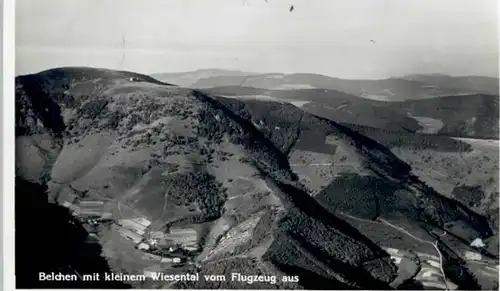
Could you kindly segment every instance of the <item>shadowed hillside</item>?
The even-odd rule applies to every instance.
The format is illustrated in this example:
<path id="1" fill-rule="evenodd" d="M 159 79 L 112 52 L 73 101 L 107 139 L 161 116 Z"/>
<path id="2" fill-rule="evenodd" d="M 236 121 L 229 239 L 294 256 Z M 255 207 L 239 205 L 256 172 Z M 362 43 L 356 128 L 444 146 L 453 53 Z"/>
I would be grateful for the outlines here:
<path id="1" fill-rule="evenodd" d="M 46 187 L 17 178 L 15 183 L 16 201 L 15 215 L 16 269 L 16 288 L 110 288 L 114 289 L 131 288 L 126 284 L 119 282 L 93 281 L 84 281 L 80 278 L 76 281 L 56 282 L 39 280 L 39 273 L 43 272 L 48 274 L 52 272 L 73 275 L 91 274 L 96 273 L 103 274 L 110 271 L 106 258 L 102 256 L 102 249 L 99 244 L 87 242 L 89 235 L 76 218 L 65 208 L 47 201 Z"/>

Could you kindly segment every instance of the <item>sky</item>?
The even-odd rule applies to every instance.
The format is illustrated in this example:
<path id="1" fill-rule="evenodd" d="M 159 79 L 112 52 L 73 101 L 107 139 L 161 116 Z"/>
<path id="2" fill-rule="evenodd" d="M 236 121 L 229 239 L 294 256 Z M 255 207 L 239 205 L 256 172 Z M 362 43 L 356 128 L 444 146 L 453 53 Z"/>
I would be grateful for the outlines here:
<path id="1" fill-rule="evenodd" d="M 141 73 L 180 72 L 208 68 L 217 68 L 256 72 L 315 73 L 342 78 L 362 78 L 373 79 L 412 74 L 431 74 L 498 76 L 498 9 L 496 0 L 266 0 L 146 0 L 16 0 L 16 74 L 26 74 L 63 66 L 90 66 L 133 71 Z M 292 4 L 295 10 L 288 11 Z"/>

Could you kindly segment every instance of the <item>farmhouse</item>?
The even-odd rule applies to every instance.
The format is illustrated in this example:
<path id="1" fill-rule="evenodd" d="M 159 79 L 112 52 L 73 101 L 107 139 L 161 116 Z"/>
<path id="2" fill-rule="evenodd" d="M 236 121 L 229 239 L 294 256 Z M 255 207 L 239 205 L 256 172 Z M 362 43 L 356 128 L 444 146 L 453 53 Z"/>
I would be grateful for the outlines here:
<path id="1" fill-rule="evenodd" d="M 137 247 L 140 250 L 149 250 L 150 246 L 147 244 L 142 242 L 138 244 Z"/>

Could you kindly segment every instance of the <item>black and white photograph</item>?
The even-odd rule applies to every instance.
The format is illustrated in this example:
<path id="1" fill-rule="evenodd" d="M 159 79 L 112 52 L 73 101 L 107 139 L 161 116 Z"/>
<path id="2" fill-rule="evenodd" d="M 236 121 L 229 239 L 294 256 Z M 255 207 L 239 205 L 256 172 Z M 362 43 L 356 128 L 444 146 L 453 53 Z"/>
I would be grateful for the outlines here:
<path id="1" fill-rule="evenodd" d="M 15 5 L 15 87 L 11 111 L 15 116 L 12 127 L 15 151 L 14 230 L 5 233 L 14 240 L 15 289 L 95 289 L 420 290 L 499 290 L 499 45 L 498 0 L 484 0 L 16 0 Z"/>

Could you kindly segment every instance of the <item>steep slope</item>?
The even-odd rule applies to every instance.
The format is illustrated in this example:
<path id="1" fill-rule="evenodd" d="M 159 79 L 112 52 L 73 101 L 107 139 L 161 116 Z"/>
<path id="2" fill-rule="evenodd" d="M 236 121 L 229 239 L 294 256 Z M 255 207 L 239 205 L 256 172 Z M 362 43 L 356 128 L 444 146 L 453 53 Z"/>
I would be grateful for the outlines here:
<path id="1" fill-rule="evenodd" d="M 295 151 L 309 151 L 335 155 L 336 151 L 342 150 L 348 154 L 344 161 L 349 160 L 361 169 L 367 169 L 366 174 L 382 178 L 386 178 L 387 182 L 392 181 L 400 184 L 423 189 L 417 177 L 411 174 L 411 167 L 397 157 L 381 144 L 358 133 L 347 127 L 329 120 L 319 118 L 308 114 L 291 105 L 270 102 L 248 101 L 243 102 L 233 99 L 224 100 L 228 107 L 238 111 L 241 116 L 249 116 L 254 124 L 260 124 L 261 130 L 274 144 L 292 159 Z M 434 199 L 434 194 L 427 193 L 428 199 Z M 447 199 L 443 197 L 436 199 L 443 200 L 438 203 L 444 203 Z M 334 168 L 345 162 L 338 162 L 337 164 L 333 163 Z M 445 213 L 451 206 L 441 210 Z"/>
<path id="2" fill-rule="evenodd" d="M 410 166 L 391 153 L 387 148 L 347 127 L 328 120 L 320 119 L 303 112 L 293 106 L 281 103 L 231 99 L 225 99 L 225 103 L 243 116 L 248 116 L 255 125 L 288 156 L 293 170 L 310 193 L 331 212 L 348 219 L 352 223 L 351 217 L 372 223 L 356 224 L 364 234 L 387 247 L 397 248 L 405 250 L 412 249 L 438 255 L 432 245 L 436 240 L 444 246 L 451 243 L 453 252 L 449 254 L 450 248 L 440 249 L 441 253 L 460 258 L 466 251 L 471 250 L 468 245 L 477 237 L 497 239 L 498 235 L 492 232 L 490 225 L 497 226 L 493 221 L 470 210 L 465 205 L 440 194 L 420 180 Z M 469 262 L 451 260 L 446 272 L 464 288 L 478 288 L 467 268 Z M 465 155 L 473 149 L 464 142 L 450 140 L 447 150 L 441 142 L 428 144 L 429 149 L 445 149 L 453 156 L 453 150 L 458 150 Z M 498 255 L 496 251 L 491 254 L 487 251 L 483 254 L 495 261 Z M 416 238 L 400 236 L 407 231 Z M 438 237 L 436 233 L 442 234 L 444 229 L 448 237 Z M 379 226 L 372 222 L 383 222 Z M 400 148 L 393 144 L 390 148 Z M 304 205 L 309 203 L 302 202 L 297 205 Z M 420 243 L 419 240 L 430 242 Z M 415 247 L 415 240 L 419 243 Z"/>
<path id="3" fill-rule="evenodd" d="M 149 230 L 165 231 L 172 227 L 193 227 L 201 234 L 199 250 L 187 255 L 201 265 L 201 273 L 215 264 L 228 272 L 230 264 L 243 273 L 249 265 L 258 273 L 300 275 L 300 282 L 278 282 L 275 286 L 318 288 L 337 286 L 341 288 L 374 288 L 386 289 L 395 276 L 395 268 L 387 253 L 352 227 L 338 219 L 317 203 L 296 180 L 296 175 L 291 171 L 286 152 L 294 143 L 293 135 L 270 138 L 253 124 L 245 114 L 224 100 L 208 96 L 204 93 L 152 82 L 134 82 L 127 73 L 71 68 L 52 71 L 17 78 L 16 143 L 29 145 L 17 150 L 17 176 L 49 186 L 49 200 L 80 207 L 93 201 L 102 201 L 113 220 L 140 218 L 152 221 Z M 120 236 L 117 226 L 101 227 L 96 232 L 111 269 L 117 272 L 141 273 L 143 269 L 156 266 L 157 261 L 144 259 L 144 251 L 134 249 L 133 244 Z M 40 158 L 41 166 L 32 168 L 25 156 L 31 154 Z M 159 282 L 131 282 L 136 287 L 158 287 Z M 198 287 L 206 288 L 212 282 L 200 281 Z M 294 256 L 296 252 L 302 253 L 301 259 Z M 164 270 L 176 270 L 165 265 Z M 239 286 L 229 281 L 229 287 Z M 352 277 L 354 270 L 359 276 Z M 51 146 L 42 147 L 45 142 Z"/>
<path id="4" fill-rule="evenodd" d="M 39 273 L 43 272 L 47 274 L 56 273 L 70 274 L 74 275 L 78 274 L 97 273 L 103 276 L 105 272 L 110 272 L 106 259 L 101 256 L 101 247 L 97 244 L 88 242 L 89 234 L 66 208 L 47 202 L 46 187 L 20 179 L 16 177 L 16 207 L 15 211 L 16 273 L 16 288 L 110 288 L 117 289 L 131 287 L 121 282 L 105 281 L 83 281 L 81 277 L 74 281 L 64 281 L 58 282 L 46 280 L 39 281 Z M 37 247 L 33 248 L 34 241 Z"/>

